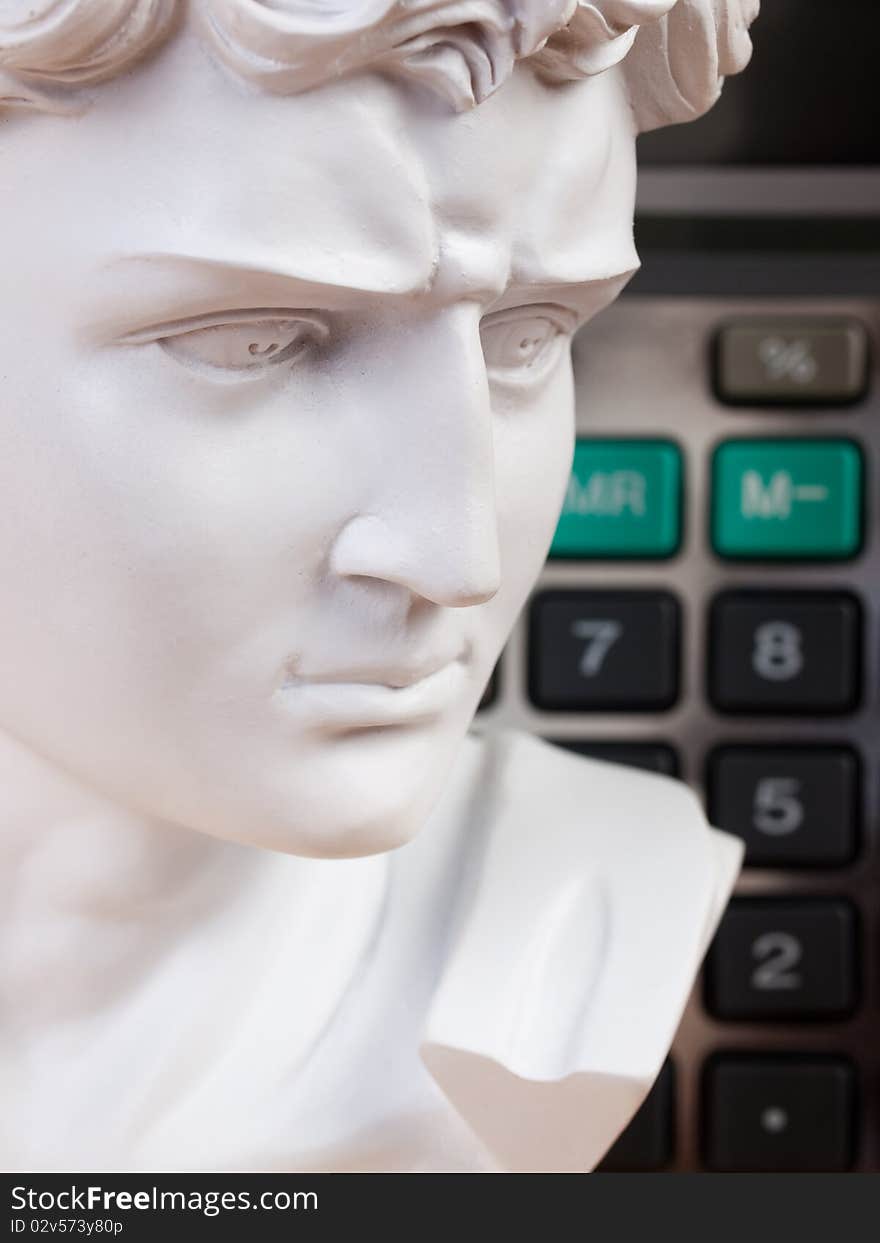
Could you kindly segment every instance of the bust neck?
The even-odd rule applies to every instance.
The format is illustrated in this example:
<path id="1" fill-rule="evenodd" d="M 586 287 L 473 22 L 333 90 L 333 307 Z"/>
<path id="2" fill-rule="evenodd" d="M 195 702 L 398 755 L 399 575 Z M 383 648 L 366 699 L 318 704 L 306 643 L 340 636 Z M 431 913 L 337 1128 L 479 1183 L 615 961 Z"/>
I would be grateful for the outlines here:
<path id="1" fill-rule="evenodd" d="M 137 817 L 87 789 L 8 737 L 0 733 L 0 1011 L 4 1015 L 0 1051 L 0 1089 L 8 1106 L 8 1157 L 46 1168 L 46 1144 L 56 1142 L 59 1153 L 93 1159 L 124 1135 L 128 1150 L 168 1120 L 169 1101 L 217 1094 L 217 1081 L 237 1054 L 250 1060 L 249 1089 L 262 1074 L 289 1073 L 305 1057 L 347 988 L 380 919 L 389 864 L 385 855 L 351 860 L 302 859 L 220 841 L 168 824 Z M 283 1031 L 260 1031 L 260 1065 L 255 1066 L 253 1037 L 270 996 L 279 1004 L 273 976 L 283 976 Z M 63 1133 L 67 1123 L 78 1128 L 75 1136 Z"/>

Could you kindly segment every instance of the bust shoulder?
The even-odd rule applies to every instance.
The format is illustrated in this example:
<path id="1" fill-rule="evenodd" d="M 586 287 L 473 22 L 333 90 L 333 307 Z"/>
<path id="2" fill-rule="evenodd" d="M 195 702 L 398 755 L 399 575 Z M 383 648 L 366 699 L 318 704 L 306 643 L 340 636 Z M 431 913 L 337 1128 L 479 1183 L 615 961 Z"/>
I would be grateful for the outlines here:
<path id="1" fill-rule="evenodd" d="M 701 960 L 740 866 L 740 843 L 710 828 L 693 793 L 679 781 L 578 756 L 521 733 L 505 732 L 481 740 L 480 787 L 467 864 L 463 870 L 455 929 L 427 1018 L 421 1055 L 437 1084 L 503 1166 L 512 1170 L 588 1170 L 595 1165 L 632 1116 L 662 1066 Z"/>

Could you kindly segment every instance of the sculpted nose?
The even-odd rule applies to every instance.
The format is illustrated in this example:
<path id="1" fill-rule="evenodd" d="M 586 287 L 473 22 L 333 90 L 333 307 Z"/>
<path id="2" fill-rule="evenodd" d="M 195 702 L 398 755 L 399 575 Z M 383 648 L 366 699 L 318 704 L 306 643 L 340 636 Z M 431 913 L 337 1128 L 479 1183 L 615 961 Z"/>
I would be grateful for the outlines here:
<path id="1" fill-rule="evenodd" d="M 411 527 L 405 538 L 397 529 L 397 524 L 379 515 L 359 515 L 350 521 L 337 539 L 331 559 L 331 567 L 336 574 L 346 577 L 369 577 L 401 585 L 420 597 L 448 607 L 462 607 L 484 603 L 496 594 L 500 585 L 497 539 L 487 535 L 484 548 L 476 548 L 478 537 L 460 534 L 439 523 L 421 539 L 416 528 Z M 458 521 L 459 530 L 466 524 Z"/>
<path id="2" fill-rule="evenodd" d="M 498 592 L 501 576 L 494 470 L 494 451 L 491 402 L 479 335 L 479 319 L 476 307 L 460 307 L 440 313 L 417 331 L 394 337 L 395 351 L 386 354 L 386 365 L 373 377 L 375 401 L 370 401 L 378 432 L 375 482 L 363 511 L 351 517 L 338 534 L 331 553 L 331 568 L 337 575 L 370 577 L 404 586 L 415 594 L 442 606 L 461 607 L 485 603 Z"/>

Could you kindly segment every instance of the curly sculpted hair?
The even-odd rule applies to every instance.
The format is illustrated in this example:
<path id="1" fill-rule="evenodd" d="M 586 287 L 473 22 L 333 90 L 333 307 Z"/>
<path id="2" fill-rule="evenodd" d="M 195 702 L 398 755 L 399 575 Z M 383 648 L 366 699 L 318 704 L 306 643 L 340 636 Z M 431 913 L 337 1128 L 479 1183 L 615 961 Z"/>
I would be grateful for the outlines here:
<path id="1" fill-rule="evenodd" d="M 57 111 L 83 107 L 90 87 L 130 69 L 185 25 L 192 25 L 228 70 L 271 92 L 296 93 L 370 69 L 414 80 L 440 95 L 457 111 L 482 103 L 524 61 L 547 82 L 556 84 L 591 76 L 622 62 L 638 130 L 691 119 L 708 109 L 717 97 L 724 77 L 744 67 L 752 50 L 747 29 L 757 13 L 760 0 L 0 0 L 0 106 L 28 106 Z"/>

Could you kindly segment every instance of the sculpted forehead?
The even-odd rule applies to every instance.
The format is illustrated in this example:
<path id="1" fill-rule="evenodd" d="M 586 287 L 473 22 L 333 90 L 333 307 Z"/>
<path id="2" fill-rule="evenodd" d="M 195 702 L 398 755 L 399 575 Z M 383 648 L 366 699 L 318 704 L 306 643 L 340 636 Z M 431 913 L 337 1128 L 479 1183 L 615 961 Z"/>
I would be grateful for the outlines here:
<path id="1" fill-rule="evenodd" d="M 105 254 L 140 252 L 181 253 L 274 267 L 290 256 L 304 278 L 328 282 L 345 281 L 395 290 L 423 284 L 430 276 L 437 247 L 420 163 L 402 154 L 397 140 L 398 106 L 394 93 L 377 81 L 365 81 L 358 92 L 318 91 L 299 97 L 274 97 L 242 87 L 212 63 L 194 38 L 184 35 L 137 73 L 98 88 L 93 105 L 81 118 L 34 118 L 32 140 L 40 146 L 39 128 L 52 125 L 73 211 L 79 199 L 84 243 L 92 236 Z M 71 166 L 65 152 L 75 150 L 75 165 Z"/>
<path id="2" fill-rule="evenodd" d="M 599 279 L 633 269 L 637 262 L 632 240 L 632 214 L 635 192 L 635 147 L 631 116 L 621 76 L 614 71 L 558 89 L 548 88 L 526 71 L 520 71 L 487 103 L 447 125 L 435 114 L 414 121 L 438 218 L 443 221 L 443 241 L 447 246 L 465 235 L 475 243 L 492 235 L 508 246 L 513 278 L 525 282 L 573 282 Z"/>
<path id="3" fill-rule="evenodd" d="M 524 70 L 482 107 L 458 117 L 435 99 L 372 75 L 295 96 L 275 96 L 241 87 L 216 66 L 194 39 L 184 36 L 137 73 L 99 88 L 93 106 L 80 118 L 33 117 L 9 129 L 14 163 L 34 188 L 48 180 L 56 186 L 71 226 L 63 245 L 98 267 L 124 254 L 186 254 L 252 268 L 293 272 L 303 280 L 397 294 L 427 289 L 450 274 L 501 287 L 521 267 L 529 280 L 596 278 L 634 266 L 629 220 L 633 187 L 633 139 L 615 75 L 551 91 Z M 44 194 L 28 210 L 47 213 L 47 231 L 58 200 Z"/>

